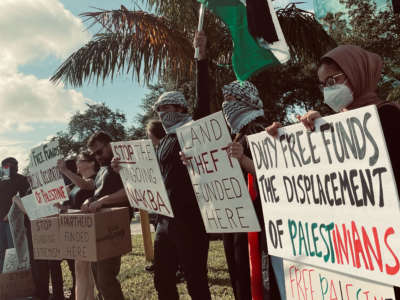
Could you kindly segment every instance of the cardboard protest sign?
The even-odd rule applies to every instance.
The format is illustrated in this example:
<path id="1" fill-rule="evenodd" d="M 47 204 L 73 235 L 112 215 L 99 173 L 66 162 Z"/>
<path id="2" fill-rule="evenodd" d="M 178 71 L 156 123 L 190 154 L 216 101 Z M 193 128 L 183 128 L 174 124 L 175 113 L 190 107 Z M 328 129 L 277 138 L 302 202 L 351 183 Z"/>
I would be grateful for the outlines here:
<path id="1" fill-rule="evenodd" d="M 26 196 L 21 198 L 21 201 L 28 216 L 31 221 L 34 220 L 44 217 L 51 216 L 58 214 L 59 212 L 58 208 L 57 208 L 52 205 L 41 205 L 37 202 L 35 196 L 32 194 L 30 194 Z"/>
<path id="2" fill-rule="evenodd" d="M 63 259 L 61 253 L 60 236 L 59 223 L 59 219 L 57 215 L 53 217 L 47 217 L 30 221 L 31 222 L 32 239 L 34 259 L 52 260 L 56 260 Z"/>
<path id="3" fill-rule="evenodd" d="M 249 232 L 261 231 L 257 218 L 240 166 L 237 160 L 228 156 L 228 144 L 232 142 L 230 135 L 223 116 L 222 112 L 218 112 L 196 121 L 194 121 L 177 129 L 177 134 L 181 148 L 188 160 L 188 169 L 194 190 L 201 212 L 207 233 Z"/>
<path id="4" fill-rule="evenodd" d="M 19 271 L 23 270 L 27 270 L 30 268 L 29 253 L 25 253 L 25 257 L 21 260 L 18 259 L 16 249 L 14 248 L 8 248 L 10 249 L 6 249 L 4 262 L 3 269 L 3 273 L 7 273 Z"/>
<path id="5" fill-rule="evenodd" d="M 29 257 L 28 241 L 27 240 L 25 227 L 24 220 L 24 214 L 22 210 L 17 206 L 15 202 L 13 202 L 8 214 L 8 218 L 9 224 L 14 246 L 14 249 L 16 253 L 17 260 L 21 263 L 26 260 L 26 257 Z"/>
<path id="6" fill-rule="evenodd" d="M 57 166 L 57 160 L 62 158 L 58 143 L 54 141 L 39 146 L 31 150 L 30 159 L 30 163 L 28 179 L 32 189 L 32 192 L 38 204 L 43 205 L 48 205 L 68 200 L 68 196 L 62 175 Z"/>
<path id="7" fill-rule="evenodd" d="M 321 300 L 329 299 L 358 300 L 366 300 L 370 299 L 383 300 L 395 300 L 394 291 L 393 286 L 384 285 L 369 281 L 333 272 L 323 269 L 292 262 L 288 260 L 284 260 L 285 286 L 287 300 L 304 300 L 308 299 Z"/>
<path id="8" fill-rule="evenodd" d="M 307 131 L 301 123 L 280 129 L 278 138 L 274 138 L 263 132 L 248 137 L 257 174 L 257 178 L 262 200 L 269 254 L 388 284 L 400 285 L 400 219 L 398 194 L 376 106 L 369 106 L 316 120 L 314 131 Z"/>
<path id="9" fill-rule="evenodd" d="M 158 163 L 154 148 L 150 140 L 136 140 L 138 141 L 115 142 L 110 144 L 115 158 L 119 158 L 121 167 L 120 174 L 127 196 L 132 207 L 167 216 L 172 217 L 174 216 L 168 197 Z"/>
<path id="10" fill-rule="evenodd" d="M 61 248 L 61 254 L 63 259 L 72 259 L 84 261 L 98 261 L 128 253 L 132 248 L 129 210 L 126 206 L 125 208 L 109 208 L 103 209 L 95 213 L 87 213 L 61 214 L 59 217 L 59 244 Z"/>

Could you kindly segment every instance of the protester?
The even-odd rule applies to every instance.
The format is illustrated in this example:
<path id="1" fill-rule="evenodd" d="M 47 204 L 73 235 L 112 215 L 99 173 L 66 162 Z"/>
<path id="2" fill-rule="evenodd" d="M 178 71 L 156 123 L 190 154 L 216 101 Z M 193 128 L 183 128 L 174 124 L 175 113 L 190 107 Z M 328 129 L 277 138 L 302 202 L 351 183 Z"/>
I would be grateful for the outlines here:
<path id="1" fill-rule="evenodd" d="M 101 208 L 114 207 L 130 207 L 120 176 L 112 170 L 110 165 L 113 155 L 110 143 L 112 140 L 110 136 L 104 132 L 99 131 L 93 134 L 88 140 L 87 145 L 89 149 L 94 156 L 99 165 L 101 166 L 94 181 L 95 189 L 93 197 L 86 200 L 82 206 L 82 210 L 88 212 L 94 212 Z M 92 269 L 96 286 L 104 300 L 122 300 L 124 299 L 120 283 L 117 278 L 121 265 L 121 255 L 92 263 Z"/>
<path id="2" fill-rule="evenodd" d="M 162 128 L 162 123 L 158 120 L 152 119 L 147 123 L 146 128 L 146 133 L 147 137 L 151 140 L 154 147 L 157 148 L 159 144 L 161 139 L 165 136 L 165 131 L 163 127 Z M 150 222 L 154 227 L 155 231 L 157 227 L 157 218 L 158 214 L 149 214 L 149 218 Z M 154 271 L 154 261 L 152 264 L 145 267 L 146 272 L 147 271 L 152 272 Z"/>
<path id="3" fill-rule="evenodd" d="M 246 135 L 255 133 L 264 129 L 266 122 L 264 118 L 263 104 L 259 97 L 256 87 L 249 82 L 235 81 L 223 87 L 224 100 L 222 109 L 232 134 L 236 135 L 235 142 L 231 144 L 229 150 L 231 156 L 238 158 L 242 168 L 246 172 L 255 173 L 251 159 L 243 160 L 241 156 L 235 156 L 240 148 L 242 152 L 244 144 L 246 147 L 246 152 L 250 157 L 250 150 L 247 144 Z M 247 233 L 230 233 L 228 234 L 223 234 L 224 247 L 232 286 L 234 293 L 236 299 L 252 299 L 251 289 L 249 257 Z M 259 236 L 261 247 L 261 252 L 263 280 L 263 295 L 264 299 L 278 299 L 279 295 L 274 288 L 275 281 L 270 267 L 270 257 L 268 256 L 264 225 L 262 213 L 260 197 L 258 195 L 255 201 L 256 212 L 262 227 L 262 231 Z M 203 77 L 199 77 L 199 86 L 208 89 L 208 82 L 202 80 Z M 195 43 L 199 43 L 205 36 L 203 32 L 199 32 Z M 185 164 L 187 164 L 185 156 L 181 152 L 181 158 Z M 199 99 L 200 102 L 205 102 L 209 99 Z M 255 180 L 254 186 L 258 186 Z"/>
<path id="4" fill-rule="evenodd" d="M 20 208 L 25 213 L 24 222 L 26 230 L 26 235 L 28 243 L 30 262 L 33 280 L 35 287 L 35 296 L 42 300 L 55 299 L 64 299 L 63 282 L 61 266 L 60 261 L 46 260 L 38 260 L 34 259 L 31 225 L 30 221 L 23 206 L 21 201 L 17 197 L 13 197 L 13 199 Z M 32 192 L 29 183 L 28 178 L 25 178 L 27 185 L 26 193 L 18 193 L 21 198 Z M 51 279 L 52 287 L 52 296 L 49 291 L 49 279 Z"/>
<path id="5" fill-rule="evenodd" d="M 170 300 L 179 299 L 176 285 L 175 276 L 177 269 L 177 263 L 175 256 L 171 258 L 171 253 L 177 253 L 179 262 L 182 266 L 189 293 L 193 300 L 204 300 L 211 299 L 208 283 L 207 272 L 207 263 L 209 243 L 200 212 L 187 169 L 180 161 L 179 153 L 181 149 L 176 134 L 176 129 L 193 119 L 188 112 L 188 105 L 184 96 L 181 92 L 173 91 L 161 95 L 154 105 L 154 109 L 158 114 L 167 135 L 161 141 L 156 151 L 161 171 L 174 214 L 174 218 L 159 215 L 155 243 L 155 271 L 154 282 L 160 300 Z M 208 91 L 206 87 L 197 85 L 197 98 L 208 100 L 198 102 L 193 114 L 194 119 L 201 118 L 209 114 Z M 208 82 L 208 63 L 205 56 L 205 43 L 200 46 L 200 54 L 197 63 L 197 78 L 204 76 L 199 82 Z"/>
<path id="6" fill-rule="evenodd" d="M 400 175 L 400 145 L 397 140 L 400 129 L 400 109 L 398 104 L 388 103 L 384 103 L 377 95 L 377 86 L 380 79 L 383 65 L 383 61 L 379 55 L 365 50 L 357 46 L 349 45 L 341 45 L 328 52 L 322 57 L 320 65 L 318 69 L 318 78 L 320 82 L 320 86 L 324 96 L 324 103 L 337 113 L 355 109 L 372 104 L 377 105 L 380 118 L 397 186 L 399 189 Z M 321 117 L 320 112 L 311 110 L 302 116 L 298 116 L 299 121 L 301 121 L 308 130 L 314 130 L 314 124 L 315 120 Z M 271 136 L 277 136 L 278 130 L 281 126 L 280 122 L 275 122 L 265 129 Z M 399 288 L 395 288 L 396 299 L 400 299 L 400 293 Z"/>
<path id="7" fill-rule="evenodd" d="M 400 117 L 400 109 L 398 104 L 384 102 L 378 97 L 377 93 L 378 83 L 381 77 L 383 63 L 382 59 L 379 55 L 365 50 L 357 46 L 349 45 L 341 45 L 328 52 L 322 57 L 320 66 L 318 70 L 318 76 L 324 97 L 324 103 L 336 112 L 341 112 L 373 104 L 377 105 L 379 114 L 393 169 L 397 185 L 399 187 L 400 179 L 400 168 L 399 145 L 397 138 L 400 126 L 398 121 Z M 302 116 L 298 116 L 299 121 L 301 121 L 307 129 L 314 130 L 314 121 L 321 117 L 320 112 L 311 110 Z M 276 136 L 277 130 L 282 124 L 275 122 L 265 130 L 271 135 Z"/>
<path id="8" fill-rule="evenodd" d="M 257 88 L 251 83 L 247 81 L 242 82 L 238 81 L 234 81 L 229 84 L 224 86 L 222 90 L 224 98 L 222 105 L 222 110 L 232 133 L 235 137 L 229 149 L 231 156 L 237 158 L 245 174 L 247 180 L 247 173 L 254 175 L 254 182 L 253 186 L 257 187 L 254 166 L 251 159 L 251 153 L 246 136 L 263 131 L 267 123 L 264 116 L 263 103 L 259 96 Z M 247 233 L 234 233 L 232 234 L 224 234 L 224 246 L 228 264 L 232 285 L 236 299 L 252 299 L 249 262 L 248 241 Z M 257 188 L 257 195 L 254 204 L 258 219 L 262 229 L 258 236 L 259 238 L 261 260 L 263 299 L 279 299 L 279 294 L 277 290 L 275 277 L 272 271 L 271 264 L 275 265 L 275 258 L 268 256 L 265 228 L 262 211 L 260 195 Z M 279 280 L 282 299 L 285 299 L 284 290 L 284 278 L 282 268 L 274 268 L 275 274 Z M 280 259 L 277 263 L 279 267 L 282 262 Z"/>
<path id="9" fill-rule="evenodd" d="M 8 157 L 1 162 L 2 168 L 9 168 L 9 179 L 0 180 L 0 193 L 1 197 L 0 202 L 0 273 L 2 272 L 4 263 L 5 253 L 6 249 L 14 247 L 11 234 L 7 216 L 12 204 L 12 199 L 18 192 L 21 197 L 25 195 L 29 189 L 30 186 L 26 177 L 18 173 L 18 161 L 12 157 Z"/>
<path id="10" fill-rule="evenodd" d="M 71 185 L 68 186 L 70 200 L 64 203 L 63 205 L 71 209 L 80 209 L 84 201 L 88 198 L 92 197 L 94 192 L 95 186 L 94 180 L 98 171 L 99 167 L 93 155 L 86 151 L 82 151 L 78 156 L 75 164 L 75 160 L 73 160 L 74 164 L 72 164 L 70 159 L 66 161 L 60 160 L 58 162 L 58 166 L 61 172 L 71 181 Z M 70 299 L 83 300 L 94 299 L 94 282 L 90 262 L 81 261 L 67 260 L 73 277 L 73 291 Z"/>

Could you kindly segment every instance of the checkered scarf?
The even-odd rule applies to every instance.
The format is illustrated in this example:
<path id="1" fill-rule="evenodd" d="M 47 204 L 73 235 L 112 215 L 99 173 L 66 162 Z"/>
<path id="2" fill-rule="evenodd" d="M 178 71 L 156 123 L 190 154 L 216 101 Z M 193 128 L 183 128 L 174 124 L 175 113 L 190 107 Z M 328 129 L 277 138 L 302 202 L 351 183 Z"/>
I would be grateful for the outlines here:
<path id="1" fill-rule="evenodd" d="M 160 106 L 169 104 L 174 105 L 178 105 L 183 107 L 187 109 L 188 108 L 186 100 L 184 96 L 181 92 L 177 91 L 167 92 L 163 93 L 155 103 L 153 108 L 159 115 L 162 124 L 167 134 L 172 134 L 176 133 L 176 129 L 180 127 L 193 119 L 191 117 L 188 113 L 174 112 L 160 112 L 159 109 Z"/>
<path id="2" fill-rule="evenodd" d="M 240 81 L 234 81 L 229 84 L 224 86 L 222 90 L 224 97 L 230 95 L 234 97 L 235 101 L 224 101 L 222 104 L 222 109 L 226 120 L 231 129 L 231 133 L 234 134 L 239 133 L 242 128 L 258 117 L 264 116 L 263 104 L 257 89 L 251 82 L 247 81 L 242 82 Z"/>

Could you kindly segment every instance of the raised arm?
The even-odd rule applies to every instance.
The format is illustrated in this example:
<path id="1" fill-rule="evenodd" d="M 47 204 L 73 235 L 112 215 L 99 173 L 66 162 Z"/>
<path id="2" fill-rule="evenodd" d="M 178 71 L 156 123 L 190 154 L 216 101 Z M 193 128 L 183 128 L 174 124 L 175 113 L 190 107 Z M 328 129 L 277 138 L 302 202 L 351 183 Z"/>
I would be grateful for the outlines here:
<path id="1" fill-rule="evenodd" d="M 72 183 L 79 187 L 80 188 L 86 190 L 93 190 L 95 189 L 95 185 L 93 179 L 87 179 L 83 178 L 71 171 L 67 168 L 64 161 L 62 160 L 57 161 L 57 165 L 61 172 L 72 181 Z"/>
<path id="2" fill-rule="evenodd" d="M 210 114 L 210 102 L 209 83 L 208 64 L 208 60 L 206 54 L 206 47 L 207 39 L 205 33 L 202 31 L 196 33 L 194 43 L 194 47 L 199 47 L 199 57 L 196 63 L 196 99 L 195 108 L 193 114 L 193 119 L 196 120 L 204 117 Z"/>

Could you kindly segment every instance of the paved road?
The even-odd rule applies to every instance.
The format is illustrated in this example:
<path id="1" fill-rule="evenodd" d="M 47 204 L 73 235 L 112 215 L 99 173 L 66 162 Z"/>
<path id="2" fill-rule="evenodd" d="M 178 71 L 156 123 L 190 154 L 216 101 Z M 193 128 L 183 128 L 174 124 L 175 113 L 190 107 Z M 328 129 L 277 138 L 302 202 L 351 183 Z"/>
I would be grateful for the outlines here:
<path id="1" fill-rule="evenodd" d="M 140 218 L 138 214 L 135 214 L 135 216 L 132 220 L 130 227 L 131 227 L 131 235 L 133 235 L 142 234 L 140 220 Z M 150 228 L 151 232 L 154 232 L 154 229 L 153 225 L 150 225 Z"/>

